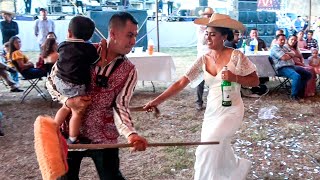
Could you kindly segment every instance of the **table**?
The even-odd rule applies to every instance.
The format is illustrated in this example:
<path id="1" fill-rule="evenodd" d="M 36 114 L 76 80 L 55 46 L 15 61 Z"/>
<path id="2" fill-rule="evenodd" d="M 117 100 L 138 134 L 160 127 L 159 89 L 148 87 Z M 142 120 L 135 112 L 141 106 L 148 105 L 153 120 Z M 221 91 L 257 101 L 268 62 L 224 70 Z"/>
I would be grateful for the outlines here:
<path id="1" fill-rule="evenodd" d="M 310 57 L 311 55 L 311 50 L 307 50 L 305 51 L 300 51 L 302 55 L 305 60 L 309 58 L 307 57 Z"/>
<path id="2" fill-rule="evenodd" d="M 148 53 L 144 52 L 140 53 L 129 53 L 127 56 L 130 61 L 136 66 L 138 73 L 138 80 L 143 81 L 157 81 L 168 82 L 172 82 L 175 75 L 176 68 L 172 58 L 169 54 L 167 54 L 159 52 L 154 52 L 153 55 L 148 55 Z M 155 89 L 153 83 L 152 84 L 155 92 Z"/>
<path id="3" fill-rule="evenodd" d="M 256 65 L 257 71 L 257 73 L 259 77 L 271 77 L 275 76 L 275 72 L 273 68 L 268 59 L 269 55 L 263 54 L 246 54 L 246 55 L 250 60 L 252 62 Z"/>

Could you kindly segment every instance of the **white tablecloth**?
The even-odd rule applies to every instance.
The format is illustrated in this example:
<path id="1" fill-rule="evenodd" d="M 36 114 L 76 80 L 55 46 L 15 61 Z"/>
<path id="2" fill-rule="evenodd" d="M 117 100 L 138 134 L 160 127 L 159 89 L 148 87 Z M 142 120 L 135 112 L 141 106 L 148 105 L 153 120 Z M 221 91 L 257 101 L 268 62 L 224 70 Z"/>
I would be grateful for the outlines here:
<path id="1" fill-rule="evenodd" d="M 127 55 L 128 59 L 136 66 L 138 73 L 138 80 L 145 81 L 159 81 L 170 82 L 172 81 L 174 76 L 175 76 L 175 65 L 171 56 L 167 54 L 158 52 L 154 52 L 153 55 L 149 55 L 145 52 L 141 53 L 131 53 Z"/>
<path id="2" fill-rule="evenodd" d="M 255 64 L 257 69 L 257 73 L 259 77 L 271 77 L 275 76 L 275 73 L 268 59 L 269 55 L 250 54 L 246 54 L 247 57 Z"/>

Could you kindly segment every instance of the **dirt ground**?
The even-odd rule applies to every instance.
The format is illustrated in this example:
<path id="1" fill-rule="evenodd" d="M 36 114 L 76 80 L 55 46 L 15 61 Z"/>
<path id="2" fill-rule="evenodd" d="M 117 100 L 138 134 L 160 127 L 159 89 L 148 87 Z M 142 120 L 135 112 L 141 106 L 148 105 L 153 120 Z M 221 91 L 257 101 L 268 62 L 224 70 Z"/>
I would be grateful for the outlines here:
<path id="1" fill-rule="evenodd" d="M 236 155 L 249 159 L 254 163 L 247 179 L 320 179 L 320 114 L 320 95 L 315 96 L 299 103 L 290 101 L 284 90 L 259 98 L 243 98 L 245 105 L 245 117 L 241 128 L 235 135 L 232 142 Z M 20 103 L 21 93 L 9 93 L 5 86 L 0 84 L 0 111 L 4 113 L 2 121 L 5 136 L 0 138 L 0 180 L 42 179 L 34 152 L 33 141 L 33 124 L 36 117 L 41 114 L 45 114 L 53 116 L 60 105 L 55 103 L 51 105 L 50 101 L 44 101 L 36 92 L 32 92 L 24 103 Z M 198 112 L 195 108 L 195 89 L 188 87 L 178 95 L 164 103 L 160 106 L 161 114 L 160 118 L 156 119 L 150 114 L 135 111 L 132 115 L 136 129 L 151 142 L 170 142 L 199 141 L 202 120 L 204 111 Z M 193 178 L 193 165 L 195 158 L 195 147 L 189 146 L 187 147 L 162 147 L 150 148 L 143 152 L 130 153 L 128 149 L 121 149 L 121 171 L 128 180 L 187 180 Z M 144 86 L 139 81 L 130 106 L 136 106 L 144 104 L 162 92 L 169 84 L 156 82 L 156 93 L 152 93 L 152 88 L 149 82 L 145 82 Z M 167 49 L 166 52 L 172 53 L 177 69 L 177 75 L 182 75 L 194 57 L 194 50 L 178 50 Z M 82 161 L 80 179 L 98 179 L 93 163 L 89 158 Z M 275 113 L 272 119 L 262 119 L 261 111 L 266 109 L 273 109 Z M 38 84 L 44 90 L 44 80 Z M 26 83 L 22 82 L 22 88 L 26 89 Z M 122 136 L 119 141 L 126 142 Z"/>

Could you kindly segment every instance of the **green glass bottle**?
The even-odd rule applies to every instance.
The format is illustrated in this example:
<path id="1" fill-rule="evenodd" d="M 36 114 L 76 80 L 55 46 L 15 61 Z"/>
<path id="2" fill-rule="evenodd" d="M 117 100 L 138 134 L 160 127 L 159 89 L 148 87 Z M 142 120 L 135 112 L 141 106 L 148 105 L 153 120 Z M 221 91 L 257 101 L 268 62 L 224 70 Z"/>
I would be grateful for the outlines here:
<path id="1" fill-rule="evenodd" d="M 223 79 L 221 83 L 222 97 L 222 106 L 230 106 L 232 105 L 231 96 L 231 82 L 224 80 Z M 227 71 L 227 66 L 225 66 L 223 70 L 223 71 Z"/>

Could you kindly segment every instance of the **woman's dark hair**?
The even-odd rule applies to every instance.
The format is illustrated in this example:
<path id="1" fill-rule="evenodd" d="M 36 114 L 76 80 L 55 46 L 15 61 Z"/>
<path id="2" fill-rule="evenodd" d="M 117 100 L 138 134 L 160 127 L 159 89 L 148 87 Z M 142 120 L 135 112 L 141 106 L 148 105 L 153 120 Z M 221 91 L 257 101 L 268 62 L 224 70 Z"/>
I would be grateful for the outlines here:
<path id="1" fill-rule="evenodd" d="M 57 37 L 55 33 L 53 32 L 48 32 L 46 37 L 51 34 L 54 35 L 55 39 L 57 39 Z"/>
<path id="2" fill-rule="evenodd" d="M 12 59 L 12 53 L 17 50 L 19 50 L 14 46 L 14 42 L 19 39 L 19 40 L 21 39 L 17 36 L 14 36 L 10 38 L 9 41 L 9 59 Z"/>
<path id="3" fill-rule="evenodd" d="M 41 54 L 43 58 L 44 58 L 48 57 L 51 53 L 55 52 L 54 47 L 55 44 L 56 46 L 56 40 L 53 38 L 48 38 L 44 43 L 42 48 L 42 52 Z"/>
<path id="4" fill-rule="evenodd" d="M 296 42 L 292 47 L 296 50 L 297 50 L 298 42 L 296 40 Z M 288 41 L 289 43 L 289 40 L 291 37 L 295 37 L 297 40 L 297 36 L 295 35 L 290 35 L 288 39 Z M 287 45 L 291 46 L 289 44 Z"/>
<path id="5" fill-rule="evenodd" d="M 232 41 L 234 38 L 233 32 L 230 28 L 216 27 L 212 27 L 215 28 L 216 31 L 221 33 L 222 36 L 227 35 L 227 39 L 228 41 Z"/>

